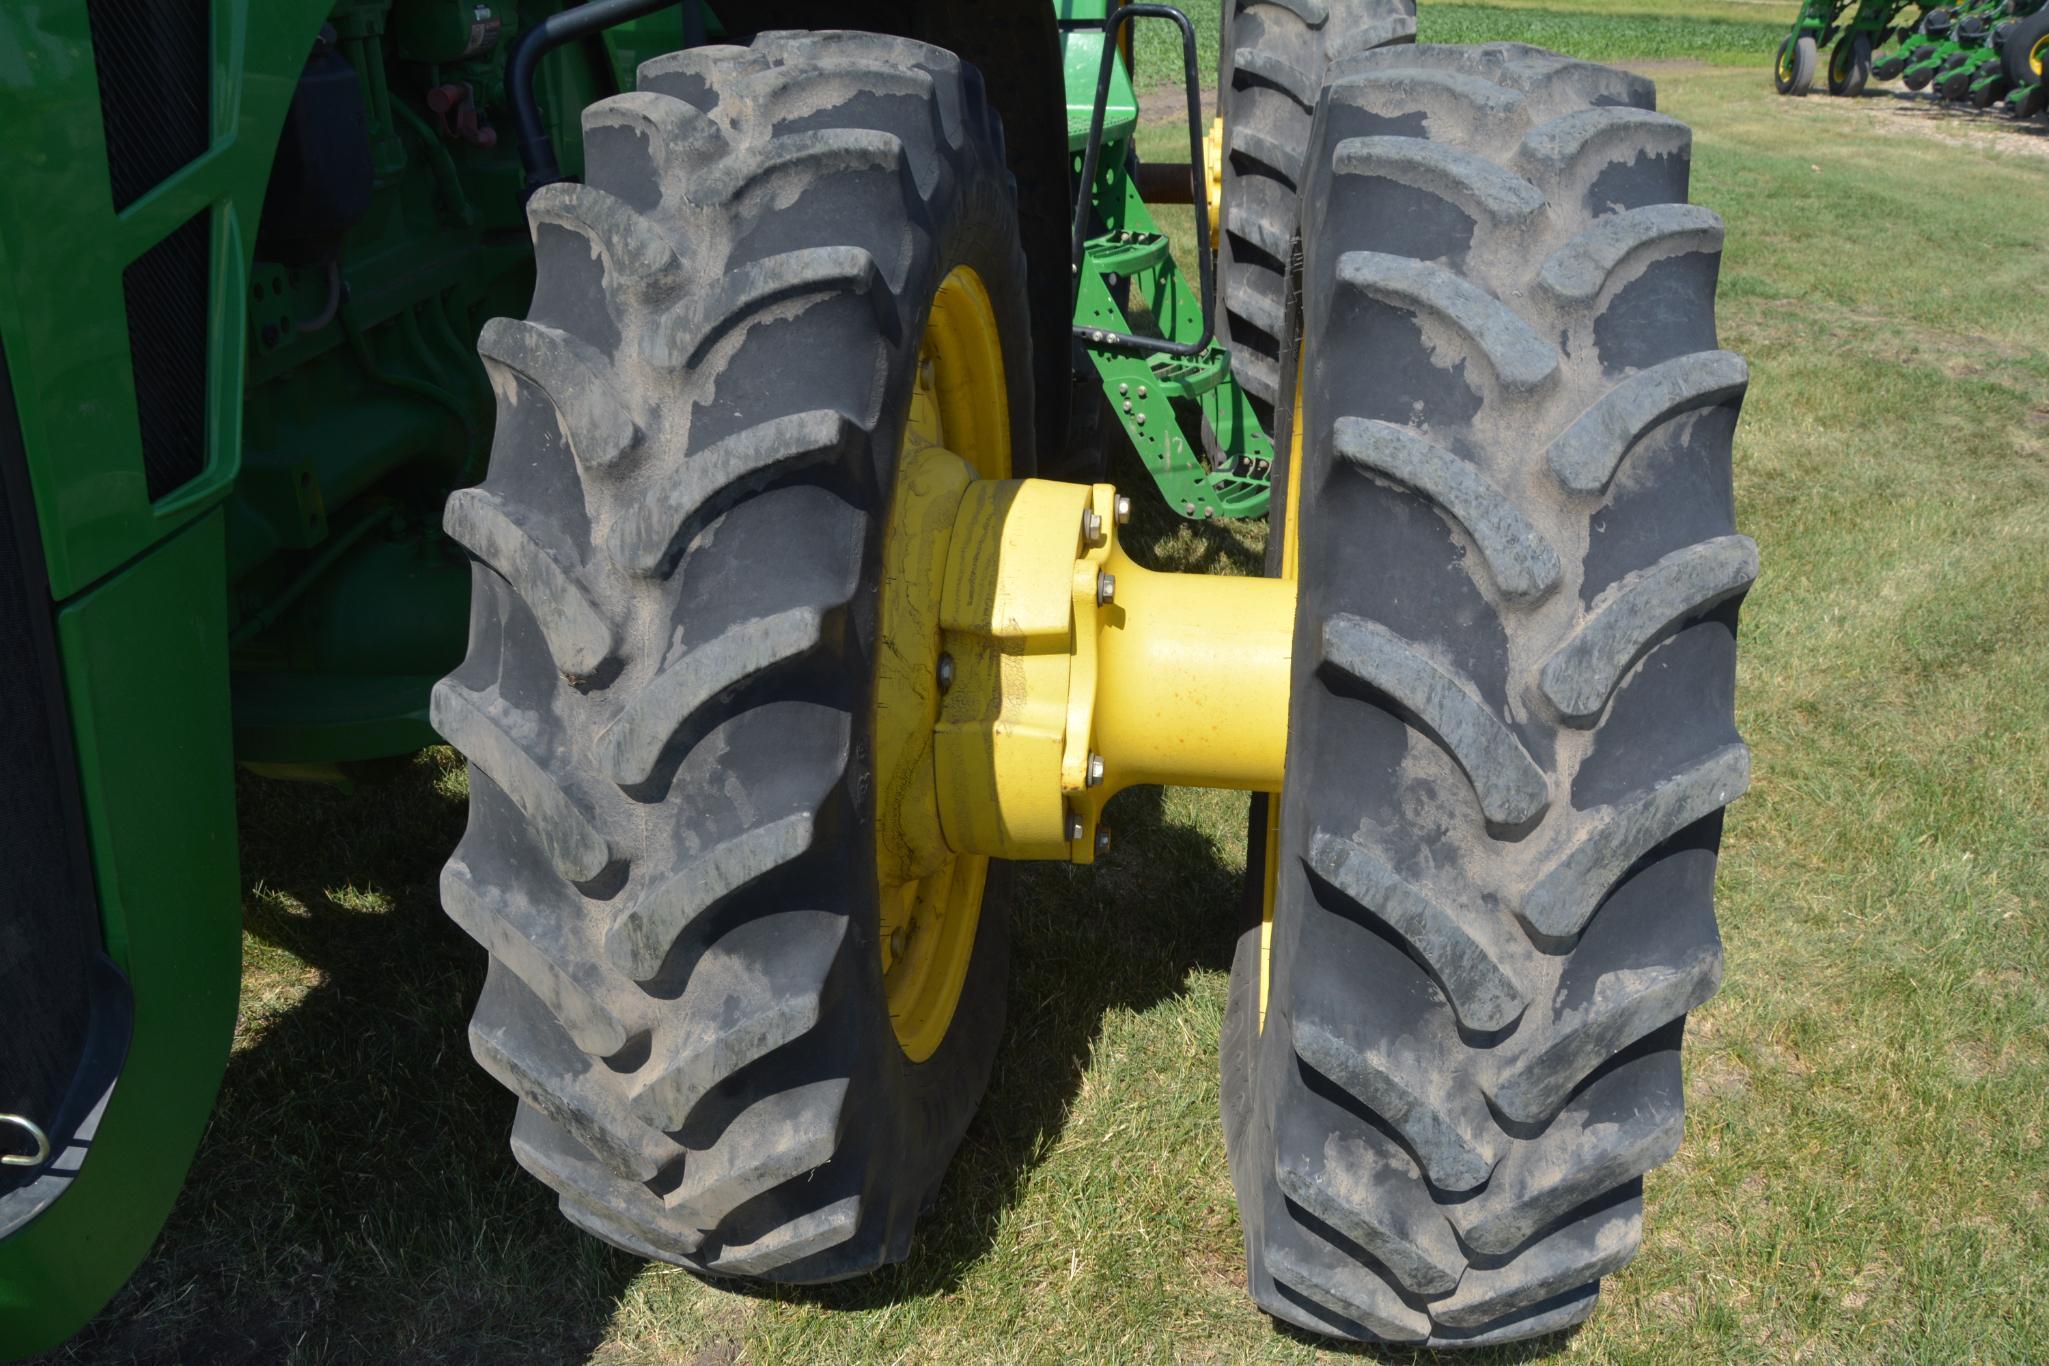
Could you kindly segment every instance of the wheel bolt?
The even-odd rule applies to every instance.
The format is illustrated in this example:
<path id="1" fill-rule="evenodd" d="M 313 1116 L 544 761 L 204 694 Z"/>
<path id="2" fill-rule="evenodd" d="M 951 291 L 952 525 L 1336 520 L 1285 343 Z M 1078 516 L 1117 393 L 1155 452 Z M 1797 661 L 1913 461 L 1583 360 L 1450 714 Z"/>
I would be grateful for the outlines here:
<path id="1" fill-rule="evenodd" d="M 1068 827 L 1068 837 L 1070 841 L 1077 841 L 1084 837 L 1085 830 L 1084 821 L 1077 815 L 1070 815 Z"/>
<path id="2" fill-rule="evenodd" d="M 1110 605 L 1114 600 L 1116 583 L 1114 574 L 1106 572 L 1099 572 L 1097 588 L 1097 601 L 1099 605 Z"/>
<path id="3" fill-rule="evenodd" d="M 938 686 L 942 692 L 949 690 L 954 680 L 955 672 L 955 664 L 950 654 L 942 653 L 938 658 L 936 671 Z"/>
<path id="4" fill-rule="evenodd" d="M 1115 501 L 1115 515 L 1118 525 L 1128 524 L 1131 516 L 1132 508 L 1131 498 L 1127 495 L 1118 495 Z"/>
<path id="5" fill-rule="evenodd" d="M 1086 786 L 1095 787 L 1102 783 L 1105 772 L 1105 763 L 1103 757 L 1100 753 L 1091 753 L 1088 760 L 1085 779 Z"/>

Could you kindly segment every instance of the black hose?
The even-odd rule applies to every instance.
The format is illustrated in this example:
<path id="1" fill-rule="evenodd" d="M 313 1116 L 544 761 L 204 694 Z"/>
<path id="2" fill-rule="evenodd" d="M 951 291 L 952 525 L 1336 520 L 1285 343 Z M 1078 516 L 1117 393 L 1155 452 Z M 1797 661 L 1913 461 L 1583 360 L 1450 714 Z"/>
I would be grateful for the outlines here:
<path id="1" fill-rule="evenodd" d="M 507 100 L 511 107 L 528 192 L 563 179 L 552 142 L 544 126 L 534 92 L 535 73 L 542 58 L 555 49 L 584 36 L 675 4 L 679 0 L 591 0 L 554 14 L 519 35 L 509 55 L 507 69 Z M 703 32 L 697 0 L 684 0 L 685 35 Z"/>

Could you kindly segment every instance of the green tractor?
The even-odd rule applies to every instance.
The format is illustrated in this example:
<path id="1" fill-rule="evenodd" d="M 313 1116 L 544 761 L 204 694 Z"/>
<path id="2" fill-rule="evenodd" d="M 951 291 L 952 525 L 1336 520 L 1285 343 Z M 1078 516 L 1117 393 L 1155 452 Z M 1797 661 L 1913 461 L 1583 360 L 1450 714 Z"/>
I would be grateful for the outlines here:
<path id="1" fill-rule="evenodd" d="M 1122 787 L 1173 782 L 1251 792 L 1245 907 L 1223 1033 L 1223 1121 L 1254 1301 L 1280 1320 L 1340 1339 L 1467 1346 L 1533 1337 L 1579 1322 L 1641 1241 L 1644 1175 L 1680 1142 L 1683 1020 L 1721 980 L 1712 896 L 1723 809 L 1749 781 L 1733 714 L 1737 614 L 1757 552 L 1734 528 L 1729 449 L 1748 374 L 1714 331 L 1721 220 L 1687 203 L 1690 138 L 1642 78 L 1514 45 L 1418 46 L 1409 0 L 1228 0 L 1216 127 L 1200 127 L 1194 29 L 1169 6 L 1080 0 L 779 0 L 681 5 L 640 0 L 88 0 L 0 9 L 6 175 L 0 186 L 0 592 L 7 868 L 0 951 L 0 1355 L 57 1344 L 121 1286 L 161 1228 L 205 1126 L 234 1030 L 240 957 L 234 765 L 321 782 L 446 739 L 469 759 L 469 827 L 441 877 L 443 905 L 489 960 L 467 1043 L 512 1098 L 511 1153 L 595 1237 L 710 1277 L 801 1285 L 863 1274 L 903 1258 L 989 1080 L 1003 1025 L 1007 899 L 1015 860 L 1097 861 Z M 1265 577 L 1154 573 L 1120 542 L 1135 499 L 1188 519 L 1267 517 Z M 1137 23 L 1179 33 L 1189 160 L 1142 160 L 1128 38 Z M 1177 254 L 1153 206 L 1191 204 L 1199 238 Z"/>

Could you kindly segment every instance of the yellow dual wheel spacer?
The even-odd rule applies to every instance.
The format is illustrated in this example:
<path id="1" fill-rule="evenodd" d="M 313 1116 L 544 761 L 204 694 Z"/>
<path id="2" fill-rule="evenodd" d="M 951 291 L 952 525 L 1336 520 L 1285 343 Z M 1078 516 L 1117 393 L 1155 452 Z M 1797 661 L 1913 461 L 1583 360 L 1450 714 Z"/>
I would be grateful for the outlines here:
<path id="1" fill-rule="evenodd" d="M 923 1062 L 943 1043 L 969 966 L 991 857 L 1091 862 L 1107 842 L 1102 807 L 1123 786 L 1150 783 L 1278 792 L 1285 760 L 1295 601 L 1295 580 L 1151 572 L 1125 555 L 1117 530 L 1129 503 L 1111 487 L 1014 478 L 1001 347 L 987 291 L 971 269 L 958 268 L 940 285 L 924 335 L 884 537 L 872 737 L 881 960 L 891 1019 L 907 1057 Z"/>
<path id="2" fill-rule="evenodd" d="M 972 954 L 988 870 L 987 856 L 955 854 L 940 835 L 934 786 L 932 743 L 941 697 L 938 606 L 956 512 L 965 489 L 976 480 L 1007 480 L 1012 472 L 1009 406 L 1000 338 L 988 292 L 973 269 L 959 266 L 946 277 L 936 294 L 919 350 L 916 374 L 884 539 L 871 741 L 876 787 L 875 835 L 882 965 L 891 1022 L 906 1056 L 922 1063 L 938 1049 L 950 1025 Z"/>

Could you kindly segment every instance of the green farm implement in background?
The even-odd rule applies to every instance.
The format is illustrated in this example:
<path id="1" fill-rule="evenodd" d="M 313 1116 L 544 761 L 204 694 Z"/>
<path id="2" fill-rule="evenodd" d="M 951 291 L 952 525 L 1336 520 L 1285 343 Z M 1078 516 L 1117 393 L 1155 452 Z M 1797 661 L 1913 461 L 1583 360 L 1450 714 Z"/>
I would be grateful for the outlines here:
<path id="1" fill-rule="evenodd" d="M 1781 94 L 1804 95 L 1812 88 L 1823 48 L 1828 50 L 1827 87 L 1830 94 L 1855 97 L 1874 73 L 1874 51 L 1905 29 L 1895 27 L 1908 8 L 1922 8 L 1918 0 L 1857 0 L 1855 11 L 1843 22 L 1844 12 L 1850 8 L 1849 0 L 1806 0 L 1775 57 L 1775 81 Z"/>
<path id="2" fill-rule="evenodd" d="M 2004 102 L 2011 112 L 2024 117 L 2042 110 L 2043 60 L 2049 53 L 2049 8 L 2039 0 L 1987 0 L 1959 7 L 1930 7 L 1918 0 L 1860 0 L 1847 21 L 1848 0 L 1806 0 L 1775 56 L 1774 82 L 1781 95 L 1805 95 L 1812 89 L 1826 49 L 1827 88 L 1830 94 L 1853 97 L 1863 92 L 1868 82 L 1898 80 L 1910 91 L 1930 90 L 1938 98 L 1986 109 Z M 1916 18 L 1907 19 L 1909 9 L 1919 9 Z"/>

